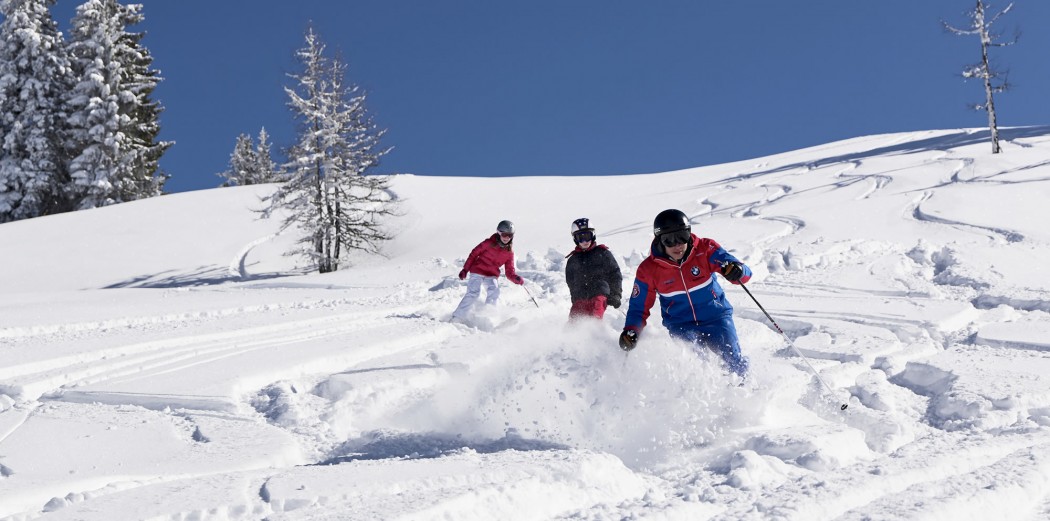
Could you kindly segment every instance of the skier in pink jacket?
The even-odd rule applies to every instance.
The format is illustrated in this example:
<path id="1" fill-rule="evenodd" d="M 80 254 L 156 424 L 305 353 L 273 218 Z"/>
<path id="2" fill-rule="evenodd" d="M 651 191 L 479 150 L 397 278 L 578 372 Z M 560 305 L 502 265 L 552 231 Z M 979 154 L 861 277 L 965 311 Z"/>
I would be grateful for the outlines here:
<path id="1" fill-rule="evenodd" d="M 513 243 L 514 227 L 512 221 L 504 220 L 498 224 L 496 233 L 481 242 L 472 250 L 459 274 L 461 280 L 467 279 L 467 292 L 452 315 L 452 321 L 465 319 L 471 308 L 480 295 L 482 285 L 486 290 L 486 304 L 495 305 L 498 301 L 500 290 L 497 280 L 500 274 L 500 267 L 504 268 L 507 279 L 516 284 L 520 285 L 524 283 L 524 279 L 516 273 L 514 265 Z"/>

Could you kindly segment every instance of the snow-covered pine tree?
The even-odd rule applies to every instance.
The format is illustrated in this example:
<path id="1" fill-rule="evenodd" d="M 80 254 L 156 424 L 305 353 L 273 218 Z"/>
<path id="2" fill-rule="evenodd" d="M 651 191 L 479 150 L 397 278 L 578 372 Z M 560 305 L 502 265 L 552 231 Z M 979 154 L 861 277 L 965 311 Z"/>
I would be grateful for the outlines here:
<path id="1" fill-rule="evenodd" d="M 303 233 L 299 252 L 312 258 L 321 273 L 336 271 L 346 250 L 378 251 L 381 243 L 391 237 L 382 229 L 382 219 L 395 213 L 395 206 L 388 190 L 388 178 L 366 174 L 390 149 L 380 149 L 379 142 L 386 131 L 377 129 L 365 107 L 366 95 L 355 86 L 344 86 L 346 67 L 338 60 L 324 57 L 325 47 L 311 27 L 306 33 L 306 46 L 295 53 L 303 66 L 302 72 L 291 76 L 298 82 L 297 88 L 285 88 L 290 98 L 289 104 L 300 124 L 299 141 L 289 150 L 287 167 L 288 180 L 272 195 L 269 213 L 282 208 L 286 213 L 282 228 L 294 226 Z"/>
<path id="2" fill-rule="evenodd" d="M 55 0 L 0 0 L 0 12 L 5 16 L 0 28 L 0 223 L 67 211 L 71 209 L 65 189 L 69 180 L 63 146 L 66 139 L 66 119 L 61 100 L 74 81 L 61 35 L 49 9 Z"/>
<path id="3" fill-rule="evenodd" d="M 225 180 L 221 186 L 226 187 L 252 184 L 256 176 L 255 171 L 259 162 L 253 145 L 252 138 L 247 134 L 240 134 L 237 138 L 234 150 L 231 154 L 228 169 L 218 175 Z"/>
<path id="4" fill-rule="evenodd" d="M 225 180 L 221 186 L 225 187 L 278 182 L 283 180 L 278 166 L 271 157 L 271 146 L 268 135 L 263 127 L 260 132 L 258 146 L 254 145 L 251 136 L 242 133 L 237 139 L 234 150 L 231 154 L 228 170 L 217 174 Z"/>
<path id="5" fill-rule="evenodd" d="M 987 113 L 992 145 L 992 154 L 1001 152 L 994 101 L 994 94 L 1009 90 L 1009 85 L 1004 73 L 992 67 L 989 57 L 989 49 L 993 47 L 1002 47 L 1015 44 L 1019 36 L 1015 35 L 1012 41 L 1002 41 L 999 34 L 992 32 L 991 27 L 1000 17 L 1010 11 L 1014 5 L 1012 2 L 1001 11 L 989 18 L 987 11 L 989 6 L 984 0 L 976 0 L 976 8 L 969 13 L 970 25 L 965 29 L 957 28 L 943 21 L 944 28 L 955 35 L 978 36 L 981 43 L 981 61 L 963 69 L 962 76 L 967 79 L 980 79 L 983 83 L 986 98 L 984 103 L 974 104 L 973 108 Z"/>
<path id="6" fill-rule="evenodd" d="M 269 141 L 269 135 L 263 126 L 260 131 L 258 138 L 258 144 L 256 148 L 255 158 L 257 162 L 255 170 L 258 173 L 254 183 L 272 183 L 284 181 L 284 176 L 281 167 L 272 159 L 271 149 L 272 145 Z"/>
<path id="7" fill-rule="evenodd" d="M 151 69 L 152 58 L 148 50 L 141 45 L 142 33 L 129 33 L 126 28 L 144 21 L 141 4 L 122 5 L 116 0 L 88 0 L 78 7 L 72 22 L 69 52 L 78 81 L 67 100 L 72 130 L 70 172 L 76 209 L 90 208 L 155 196 L 161 193 L 166 176 L 158 172 L 158 160 L 172 142 L 158 142 L 160 105 L 151 99 L 151 94 L 160 80 L 158 71 Z"/>

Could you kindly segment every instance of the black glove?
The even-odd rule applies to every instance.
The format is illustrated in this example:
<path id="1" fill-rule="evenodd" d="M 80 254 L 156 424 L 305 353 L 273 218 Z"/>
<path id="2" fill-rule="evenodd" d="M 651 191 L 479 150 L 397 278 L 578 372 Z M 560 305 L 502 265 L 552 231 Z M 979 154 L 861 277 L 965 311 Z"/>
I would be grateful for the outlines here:
<path id="1" fill-rule="evenodd" d="M 621 334 L 619 338 L 619 347 L 625 351 L 630 351 L 636 347 L 638 339 L 636 330 L 630 329 L 625 329 Z"/>
<path id="2" fill-rule="evenodd" d="M 606 303 L 614 308 L 619 308 L 621 304 L 620 298 L 609 296 Z"/>
<path id="3" fill-rule="evenodd" d="M 723 264 L 721 271 L 722 275 L 730 282 L 735 282 L 740 280 L 744 273 L 742 265 L 737 262 L 730 261 Z"/>

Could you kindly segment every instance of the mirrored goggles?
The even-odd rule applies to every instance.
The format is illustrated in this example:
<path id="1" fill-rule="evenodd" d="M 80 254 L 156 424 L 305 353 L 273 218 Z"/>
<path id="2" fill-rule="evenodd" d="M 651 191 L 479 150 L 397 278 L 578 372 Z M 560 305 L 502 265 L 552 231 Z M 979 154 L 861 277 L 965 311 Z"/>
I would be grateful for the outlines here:
<path id="1" fill-rule="evenodd" d="M 688 244 L 691 239 L 691 232 L 688 230 L 681 230 L 660 235 L 660 241 L 663 246 L 667 247 L 671 247 L 683 244 Z"/>

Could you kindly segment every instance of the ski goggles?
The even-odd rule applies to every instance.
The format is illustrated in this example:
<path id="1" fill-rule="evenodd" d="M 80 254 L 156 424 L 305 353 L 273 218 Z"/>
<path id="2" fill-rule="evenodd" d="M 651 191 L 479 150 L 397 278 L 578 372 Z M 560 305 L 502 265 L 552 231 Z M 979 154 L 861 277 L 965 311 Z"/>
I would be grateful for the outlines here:
<path id="1" fill-rule="evenodd" d="M 507 239 L 513 238 L 514 234 L 513 233 L 509 233 L 499 232 L 499 236 L 503 238 L 509 238 Z"/>
<path id="2" fill-rule="evenodd" d="M 691 240 L 691 232 L 688 230 L 678 230 L 680 231 L 671 232 L 660 235 L 659 239 L 662 245 L 666 247 L 672 247 L 683 244 L 688 244 Z"/>
<path id="3" fill-rule="evenodd" d="M 580 231 L 573 234 L 574 239 L 576 243 L 585 242 L 591 242 L 595 240 L 595 235 L 593 231 Z"/>

